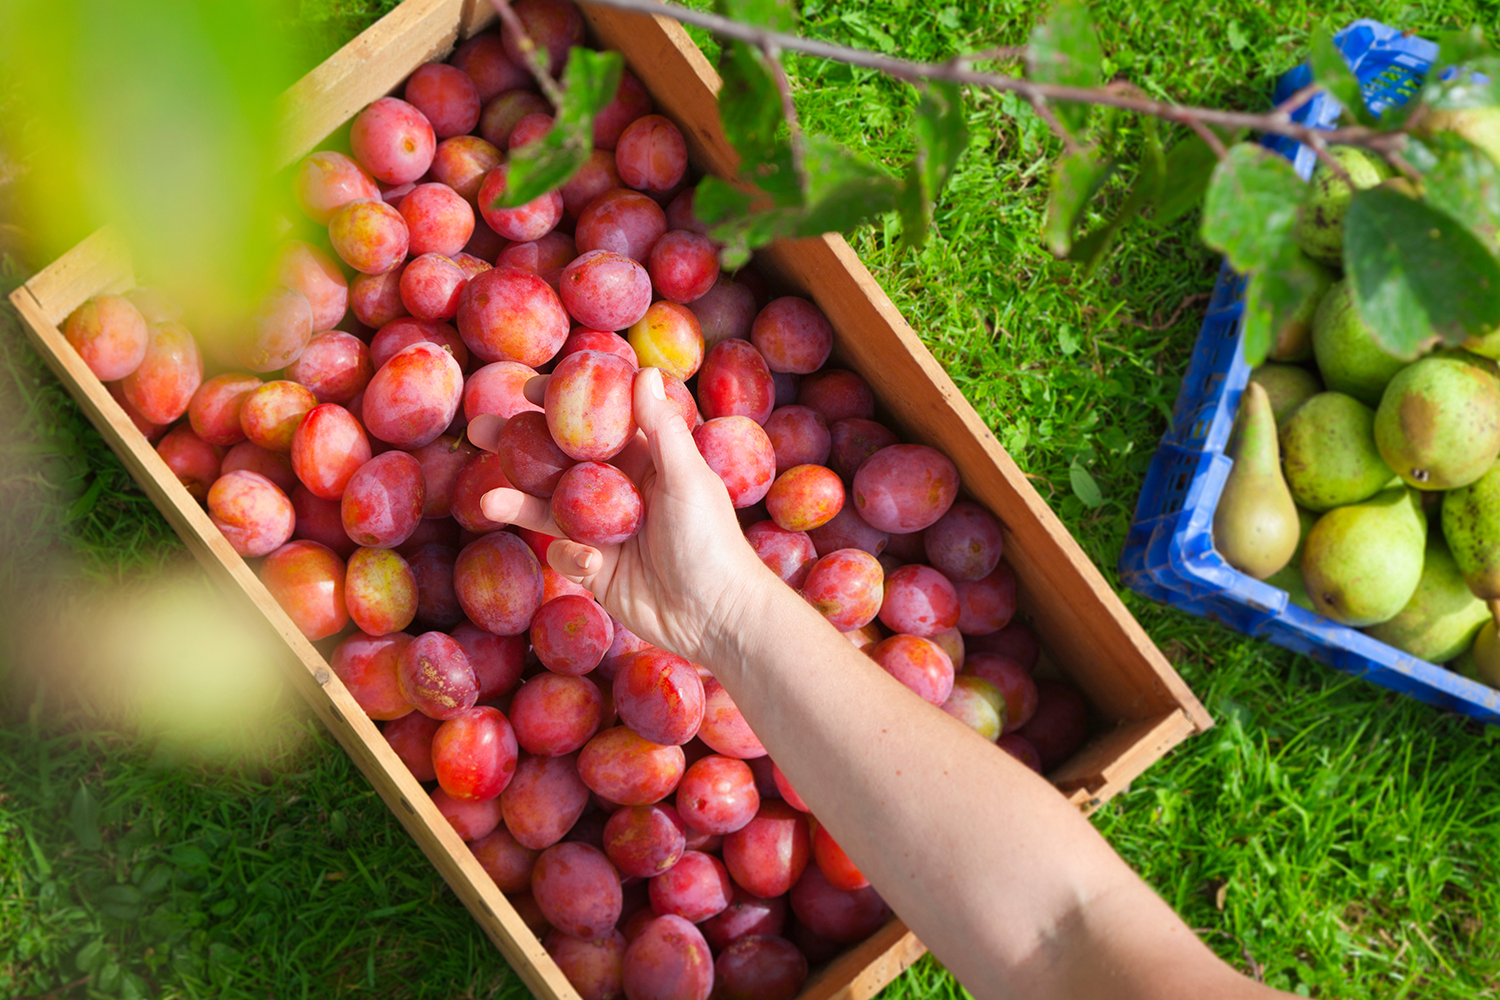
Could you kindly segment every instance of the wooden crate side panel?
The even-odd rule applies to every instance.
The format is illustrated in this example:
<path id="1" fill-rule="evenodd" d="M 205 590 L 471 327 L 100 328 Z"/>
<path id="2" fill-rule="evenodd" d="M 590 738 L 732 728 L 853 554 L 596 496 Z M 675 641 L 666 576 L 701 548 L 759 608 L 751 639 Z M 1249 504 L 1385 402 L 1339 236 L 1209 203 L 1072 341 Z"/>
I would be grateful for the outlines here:
<path id="1" fill-rule="evenodd" d="M 305 638 L 125 414 L 52 323 L 27 284 L 11 294 L 33 345 L 210 575 L 251 613 L 263 616 L 296 657 L 287 657 L 288 676 L 301 696 L 317 714 L 534 993 L 549 1000 L 577 1000 L 576 992 L 421 787 L 311 643 Z M 63 282 L 43 271 L 38 286 L 51 297 L 58 288 L 85 289 L 88 283 L 79 271 Z M 97 275 L 96 293 L 106 284 L 119 285 L 117 268 L 105 267 Z"/>
<path id="2" fill-rule="evenodd" d="M 1086 813 L 1090 813 L 1118 793 L 1173 747 L 1198 731 L 1198 726 L 1185 710 L 1177 709 L 1156 718 L 1125 723 L 1110 731 L 1095 736 L 1069 760 L 1047 776 L 1068 797 L 1069 801 Z"/>
<path id="3" fill-rule="evenodd" d="M 894 919 L 869 938 L 837 957 L 809 979 L 797 1000 L 867 1000 L 875 995 L 921 957 L 928 950 L 899 919 Z"/>
<path id="4" fill-rule="evenodd" d="M 1069 666 L 1068 673 L 1086 685 L 1093 705 L 1111 718 L 1147 719 L 1183 705 L 1201 729 L 1212 725 L 1208 715 L 949 378 L 841 236 L 775 244 L 757 255 L 789 285 L 818 302 L 839 332 L 838 352 L 868 381 L 911 439 L 941 448 L 965 471 L 966 489 L 1007 523 L 1007 555 L 1025 585 L 1026 606 L 1043 638 Z M 642 19 L 604 8 L 583 8 L 598 41 L 624 53 L 632 69 L 657 97 L 658 110 L 682 125 L 696 166 L 722 176 L 733 169 L 737 158 L 719 128 L 715 98 L 720 79 L 678 23 L 655 17 L 656 31 L 646 31 Z"/>
<path id="5" fill-rule="evenodd" d="M 447 55 L 466 26 L 480 20 L 475 4 L 488 0 L 408 0 L 355 38 L 285 92 L 278 103 L 279 121 L 271 160 L 273 169 L 278 171 L 296 162 L 371 102 L 391 92 L 420 64 Z"/>
<path id="6" fill-rule="evenodd" d="M 130 255 L 121 235 L 110 226 L 96 231 L 28 281 L 24 287 L 46 323 L 58 328 L 78 306 L 96 294 L 124 292 L 134 287 L 135 282 Z"/>

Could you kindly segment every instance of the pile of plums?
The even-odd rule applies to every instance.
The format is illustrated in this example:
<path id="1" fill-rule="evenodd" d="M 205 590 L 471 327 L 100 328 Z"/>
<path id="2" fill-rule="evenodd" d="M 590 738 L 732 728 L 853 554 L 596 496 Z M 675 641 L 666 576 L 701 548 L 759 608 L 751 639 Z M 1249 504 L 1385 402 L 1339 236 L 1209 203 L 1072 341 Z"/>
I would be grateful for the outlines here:
<path id="1" fill-rule="evenodd" d="M 631 388 L 639 367 L 657 366 L 708 464 L 723 480 L 753 550 L 853 643 L 925 701 L 940 707 L 1039 772 L 1068 758 L 1087 734 L 1084 699 L 1066 682 L 1032 679 L 1040 651 L 1034 634 L 1015 620 L 1016 588 L 996 518 L 960 494 L 956 466 L 933 447 L 902 442 L 879 417 L 872 389 L 857 373 L 827 365 L 835 341 L 829 320 L 808 298 L 773 294 L 753 268 L 721 274 L 717 247 L 694 214 L 685 140 L 629 72 L 595 124 L 595 149 L 583 170 L 559 189 L 513 210 L 493 207 L 506 184 L 507 153 L 548 132 L 551 108 L 522 68 L 515 40 L 503 32 L 478 35 L 357 115 L 345 152 L 314 152 L 295 170 L 295 200 L 324 234 L 287 242 L 271 269 L 274 288 L 245 322 L 200 346 L 166 296 L 150 288 L 93 298 L 67 319 L 65 335 L 242 557 L 259 559 L 259 577 L 305 635 L 331 648 L 331 666 L 432 798 L 585 998 L 793 998 L 813 966 L 873 933 L 891 916 L 884 902 L 792 790 L 722 687 L 704 667 L 641 641 L 545 562 L 550 537 L 488 520 L 479 505 L 487 490 L 509 486 L 546 500 L 569 537 L 602 546 L 637 532 L 643 509 L 635 484 L 611 462 L 636 433 Z M 568 0 L 518 0 L 513 7 L 556 74 L 583 37 L 583 18 Z M 464 429 L 480 413 L 505 418 L 495 454 L 471 446 Z M 538 373 L 551 373 L 540 404 L 523 390 Z"/>

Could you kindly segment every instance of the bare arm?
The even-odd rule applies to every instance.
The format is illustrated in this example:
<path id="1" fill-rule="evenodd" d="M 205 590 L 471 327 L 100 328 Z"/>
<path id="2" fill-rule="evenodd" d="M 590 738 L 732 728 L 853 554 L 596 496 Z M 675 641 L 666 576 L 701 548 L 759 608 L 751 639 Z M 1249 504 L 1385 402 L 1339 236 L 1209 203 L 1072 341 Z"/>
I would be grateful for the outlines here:
<path id="1" fill-rule="evenodd" d="M 744 542 L 721 481 L 703 462 L 681 420 L 661 398 L 659 377 L 648 371 L 637 378 L 635 410 L 646 437 L 620 464 L 639 476 L 647 507 L 645 528 L 634 540 L 602 551 L 564 541 L 553 545 L 547 555 L 554 569 L 590 588 L 632 631 L 711 668 L 796 789 L 889 904 L 972 993 L 981 998 L 1249 998 L 1280 995 L 1243 978 L 1218 959 L 1050 785 L 952 717 L 918 698 L 842 637 L 810 606 L 765 567 Z M 511 491 L 495 491 L 484 499 L 488 516 L 555 533 L 543 503 Z"/>

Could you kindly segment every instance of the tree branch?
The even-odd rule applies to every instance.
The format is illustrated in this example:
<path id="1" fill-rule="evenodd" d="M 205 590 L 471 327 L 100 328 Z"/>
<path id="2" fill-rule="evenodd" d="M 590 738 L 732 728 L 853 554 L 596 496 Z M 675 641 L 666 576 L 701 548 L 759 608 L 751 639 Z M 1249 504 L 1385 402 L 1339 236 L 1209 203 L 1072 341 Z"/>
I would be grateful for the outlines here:
<path id="1" fill-rule="evenodd" d="M 585 4 L 666 17 L 765 49 L 769 46 L 872 69 L 912 82 L 934 79 L 983 86 L 1020 95 L 1033 104 L 1045 101 L 1096 104 L 1149 115 L 1191 127 L 1196 123 L 1233 130 L 1246 129 L 1312 143 L 1315 136 L 1325 144 L 1358 145 L 1383 153 L 1401 148 L 1403 136 L 1360 125 L 1320 131 L 1291 121 L 1289 112 L 1279 109 L 1270 113 L 1249 113 L 1184 105 L 1098 88 L 1085 88 L 1037 82 L 1006 75 L 972 70 L 962 55 L 944 64 L 918 63 L 737 22 L 721 16 L 655 0 L 579 0 Z M 505 0 L 491 0 L 498 5 Z"/>
<path id="2" fill-rule="evenodd" d="M 507 31 L 516 38 L 527 68 L 538 83 L 543 93 L 555 109 L 560 109 L 563 99 L 562 89 L 550 74 L 541 54 L 510 5 L 509 0 L 490 0 Z"/>
<path id="3" fill-rule="evenodd" d="M 793 167 L 804 191 L 808 182 L 805 166 L 805 142 L 794 100 L 789 79 L 781 62 L 779 47 L 772 43 L 766 45 L 762 51 L 770 65 L 771 74 L 779 92 L 784 116 L 790 130 L 790 150 Z"/>

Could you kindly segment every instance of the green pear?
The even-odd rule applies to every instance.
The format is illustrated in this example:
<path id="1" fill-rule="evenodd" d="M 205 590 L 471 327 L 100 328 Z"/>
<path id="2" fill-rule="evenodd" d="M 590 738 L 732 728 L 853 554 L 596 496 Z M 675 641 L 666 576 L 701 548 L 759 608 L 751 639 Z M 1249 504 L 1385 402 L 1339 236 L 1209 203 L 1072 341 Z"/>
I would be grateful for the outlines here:
<path id="1" fill-rule="evenodd" d="M 1330 269 L 1308 258 L 1306 263 L 1310 272 L 1316 276 L 1317 288 L 1275 334 L 1267 354 L 1268 360 L 1282 362 L 1299 362 L 1311 359 L 1313 355 L 1311 336 L 1313 320 L 1319 305 L 1334 281 L 1334 274 Z"/>
<path id="2" fill-rule="evenodd" d="M 1311 188 L 1300 207 L 1293 236 L 1303 252 L 1315 260 L 1331 266 L 1342 266 L 1343 233 L 1344 221 L 1354 190 L 1371 188 L 1392 175 L 1393 171 L 1379 156 L 1361 148 L 1352 146 L 1333 146 L 1328 153 L 1343 167 L 1348 179 L 1340 176 L 1323 163 L 1318 164 L 1311 181 Z"/>
<path id="3" fill-rule="evenodd" d="M 1448 131 L 1459 135 L 1483 152 L 1496 164 L 1500 166 L 1500 108 L 1491 106 L 1451 110 L 1431 110 L 1424 117 L 1421 124 L 1422 130 L 1429 133 Z"/>
<path id="4" fill-rule="evenodd" d="M 1496 621 L 1493 617 L 1478 630 L 1469 653 L 1459 658 L 1455 665 L 1461 673 L 1490 687 L 1500 689 L 1500 635 L 1497 631 Z"/>
<path id="5" fill-rule="evenodd" d="M 1496 463 L 1473 483 L 1447 492 L 1443 497 L 1441 517 L 1442 530 L 1448 545 L 1471 591 L 1482 600 L 1500 600 L 1500 463 Z"/>
<path id="6" fill-rule="evenodd" d="M 1289 563 L 1276 573 L 1266 578 L 1265 582 L 1286 591 L 1290 602 L 1309 611 L 1315 610 L 1307 593 L 1301 570 L 1301 558 L 1307 537 L 1312 527 L 1316 523 L 1317 515 L 1312 512 L 1299 507 L 1297 511 L 1299 520 L 1299 538 L 1297 546 Z"/>
<path id="7" fill-rule="evenodd" d="M 1377 407 L 1387 384 L 1407 363 L 1389 353 L 1379 344 L 1373 331 L 1356 310 L 1348 280 L 1334 283 L 1318 308 L 1313 324 L 1313 345 L 1318 367 L 1326 388 L 1352 396 L 1368 406 Z"/>
<path id="8" fill-rule="evenodd" d="M 1411 599 L 1394 618 L 1364 630 L 1372 637 L 1419 658 L 1435 663 L 1443 663 L 1453 659 L 1470 647 L 1476 634 L 1485 622 L 1493 620 L 1487 605 L 1471 593 L 1440 532 L 1429 534 L 1420 581 Z"/>
<path id="9" fill-rule="evenodd" d="M 1415 492 L 1402 487 L 1383 491 L 1360 503 L 1337 508 L 1324 514 L 1310 531 L 1303 553 L 1302 566 L 1305 585 L 1317 612 L 1339 623 L 1355 627 L 1375 625 L 1395 617 L 1409 601 L 1420 582 L 1427 528 Z"/>
<path id="10" fill-rule="evenodd" d="M 1213 525 L 1213 538 L 1216 549 L 1230 565 L 1260 580 L 1285 567 L 1292 555 L 1298 542 L 1298 520 L 1295 506 L 1282 475 L 1276 428 L 1269 398 L 1263 386 L 1251 381 L 1244 390 L 1229 453 L 1233 463 L 1216 509 Z"/>
<path id="11" fill-rule="evenodd" d="M 1377 450 L 1374 434 L 1375 412 L 1352 397 L 1338 392 L 1322 392 L 1305 401 L 1281 427 L 1280 436 L 1286 480 L 1297 504 L 1317 513 L 1370 498 L 1393 481 L 1393 472 Z"/>
<path id="12" fill-rule="evenodd" d="M 1500 454 L 1500 379 L 1485 368 L 1485 359 L 1445 352 L 1427 357 L 1404 368 L 1389 382 L 1376 414 L 1374 431 L 1376 445 L 1388 465 L 1409 485 L 1422 490 L 1452 490 L 1468 485 L 1488 471 Z"/>
<path id="13" fill-rule="evenodd" d="M 1282 426 L 1290 414 L 1305 401 L 1322 390 L 1321 382 L 1315 374 L 1300 366 L 1285 364 L 1267 363 L 1253 370 L 1249 380 L 1260 384 L 1267 392 L 1277 427 Z"/>

